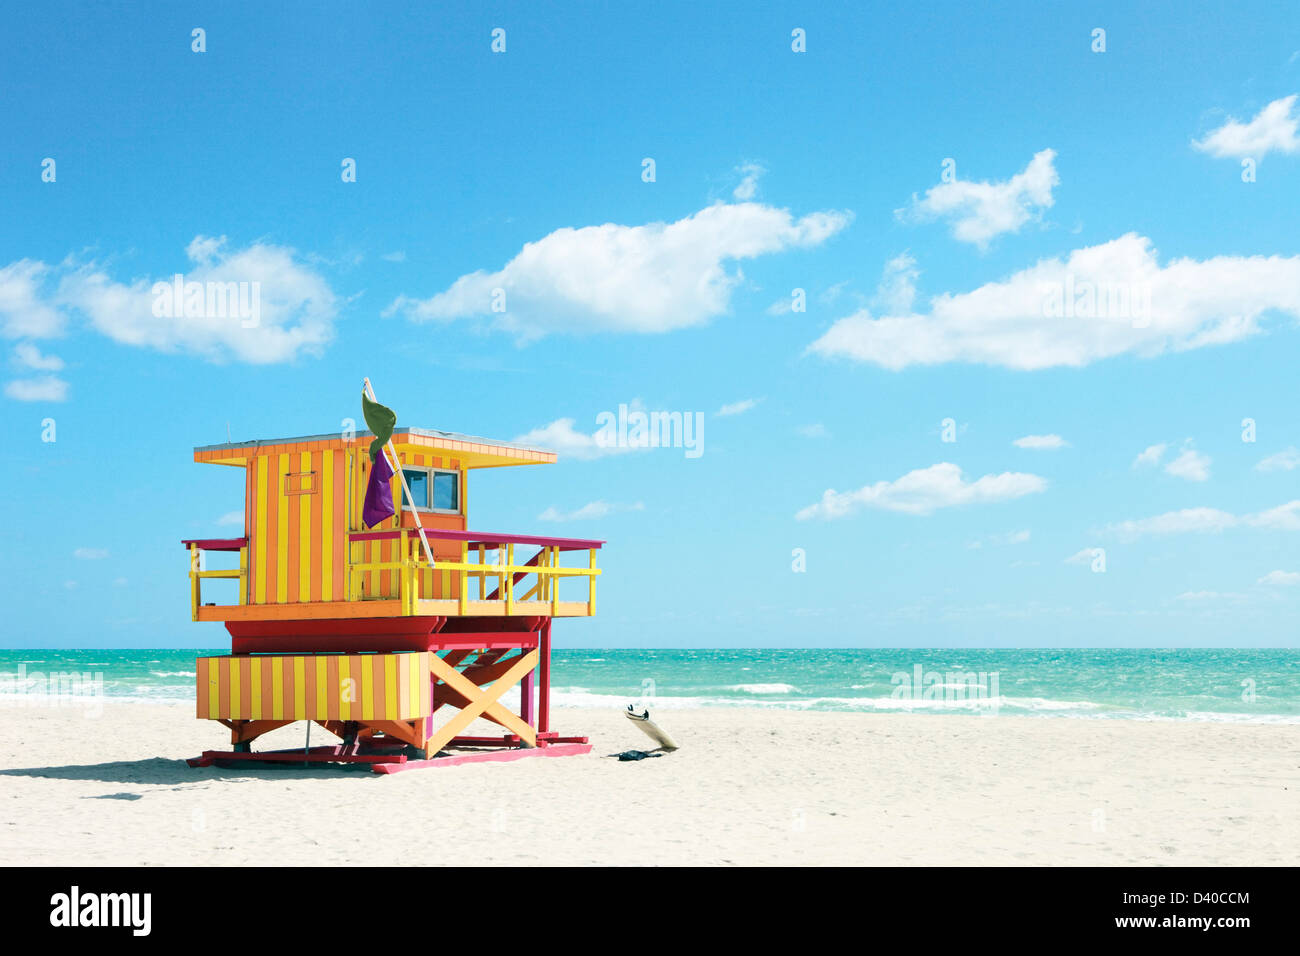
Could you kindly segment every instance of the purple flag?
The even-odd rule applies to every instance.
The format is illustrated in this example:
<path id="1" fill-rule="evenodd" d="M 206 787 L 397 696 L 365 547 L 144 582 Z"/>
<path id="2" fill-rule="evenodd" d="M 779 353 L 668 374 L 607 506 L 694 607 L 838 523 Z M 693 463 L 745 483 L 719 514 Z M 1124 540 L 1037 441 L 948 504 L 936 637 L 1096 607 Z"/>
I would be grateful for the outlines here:
<path id="1" fill-rule="evenodd" d="M 372 527 L 395 513 L 390 480 L 394 473 L 382 448 L 371 469 L 363 506 L 362 518 L 366 527 Z"/>

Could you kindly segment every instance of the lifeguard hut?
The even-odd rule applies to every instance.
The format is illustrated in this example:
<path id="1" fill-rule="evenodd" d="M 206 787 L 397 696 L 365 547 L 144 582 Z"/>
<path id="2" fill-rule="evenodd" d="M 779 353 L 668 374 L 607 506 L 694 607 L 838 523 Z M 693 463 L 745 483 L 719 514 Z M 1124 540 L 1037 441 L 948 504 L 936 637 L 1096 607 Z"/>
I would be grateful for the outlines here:
<path id="1" fill-rule="evenodd" d="M 231 639 L 231 654 L 197 659 L 197 716 L 229 727 L 232 750 L 206 751 L 190 765 L 249 760 L 366 763 L 377 772 L 461 762 L 589 752 L 587 737 L 563 737 L 550 728 L 551 631 L 554 619 L 595 615 L 598 540 L 468 531 L 469 474 L 477 469 L 554 463 L 554 452 L 431 429 L 395 428 L 388 445 L 401 465 L 390 482 L 396 514 L 372 528 L 363 525 L 363 503 L 373 463 L 367 449 L 372 433 L 329 434 L 203 446 L 194 449 L 194 461 L 245 469 L 244 535 L 237 538 L 184 540 L 189 552 L 192 620 L 224 622 Z M 314 722 L 341 739 L 339 744 L 276 751 L 253 751 L 252 744 L 260 735 L 297 721 Z M 221 605 L 205 600 L 203 584 L 212 579 L 237 580 L 237 602 Z M 207 570 L 204 555 L 209 552 L 238 553 L 238 569 Z M 477 718 L 499 725 L 500 735 L 469 736 L 464 733 Z M 502 698 L 518 686 L 518 712 L 504 705 Z"/>

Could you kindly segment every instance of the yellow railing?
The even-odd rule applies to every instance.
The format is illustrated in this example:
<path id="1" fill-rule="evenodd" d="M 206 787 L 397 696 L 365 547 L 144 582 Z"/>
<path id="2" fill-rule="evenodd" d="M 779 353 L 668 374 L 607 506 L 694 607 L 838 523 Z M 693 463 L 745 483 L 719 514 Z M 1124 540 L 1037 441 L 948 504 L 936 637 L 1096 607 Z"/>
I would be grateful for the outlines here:
<path id="1" fill-rule="evenodd" d="M 469 533 L 426 531 L 429 538 L 457 540 L 460 546 L 459 559 L 427 561 L 417 532 L 412 529 L 394 529 L 388 532 L 354 532 L 349 535 L 349 545 L 358 540 L 396 540 L 399 559 L 386 561 L 352 561 L 350 552 L 345 572 L 347 600 L 392 599 L 391 595 L 364 597 L 363 578 L 366 573 L 387 571 L 396 573 L 398 597 L 403 615 L 415 615 L 420 597 L 416 576 L 425 570 L 459 572 L 452 579 L 458 583 L 456 598 L 458 615 L 465 615 L 471 601 L 470 586 L 472 580 L 477 580 L 477 601 L 503 601 L 505 615 L 536 612 L 535 606 L 518 612 L 517 603 L 546 603 L 552 616 L 559 610 L 559 579 L 584 577 L 588 584 L 585 606 L 587 616 L 595 615 L 596 579 L 602 572 L 596 566 L 599 543 L 555 538 L 562 543 L 540 545 L 537 553 L 524 564 L 515 564 L 515 543 L 534 543 L 549 539 L 527 539 L 517 542 L 501 535 L 484 541 Z M 588 551 L 588 567 L 565 567 L 560 564 L 561 552 L 579 550 Z M 532 586 L 520 591 L 520 586 L 528 576 L 536 576 Z M 495 579 L 496 588 L 490 595 L 487 590 L 488 579 Z M 470 550 L 475 551 L 476 562 L 470 560 Z"/>
<path id="2" fill-rule="evenodd" d="M 199 608 L 202 604 L 201 583 L 203 579 L 237 579 L 239 583 L 238 588 L 238 605 L 247 604 L 248 558 L 248 547 L 245 539 L 232 539 L 228 541 L 222 541 L 218 547 L 203 547 L 203 542 L 197 541 L 183 542 L 188 545 L 190 556 L 190 585 L 192 620 L 199 621 Z M 239 569 L 219 570 L 202 570 L 202 553 L 206 550 L 239 551 Z"/>

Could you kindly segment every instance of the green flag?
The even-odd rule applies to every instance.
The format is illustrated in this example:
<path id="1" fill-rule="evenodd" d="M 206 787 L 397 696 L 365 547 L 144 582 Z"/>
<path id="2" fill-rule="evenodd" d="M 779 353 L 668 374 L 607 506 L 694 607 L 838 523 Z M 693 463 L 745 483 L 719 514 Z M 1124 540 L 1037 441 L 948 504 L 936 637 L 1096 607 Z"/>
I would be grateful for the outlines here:
<path id="1" fill-rule="evenodd" d="M 396 415 L 392 410 L 385 406 L 369 399 L 363 390 L 362 396 L 363 414 L 367 426 L 376 436 L 369 446 L 369 453 L 372 461 L 376 461 L 383 447 L 391 437 L 396 424 Z"/>

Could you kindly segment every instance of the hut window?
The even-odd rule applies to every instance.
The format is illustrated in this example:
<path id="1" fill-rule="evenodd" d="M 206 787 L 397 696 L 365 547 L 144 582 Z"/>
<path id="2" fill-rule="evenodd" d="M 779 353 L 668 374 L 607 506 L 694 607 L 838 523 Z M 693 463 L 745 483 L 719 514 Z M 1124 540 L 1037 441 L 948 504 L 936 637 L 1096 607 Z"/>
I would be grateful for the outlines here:
<path id="1" fill-rule="evenodd" d="M 415 507 L 425 509 L 429 508 L 428 493 L 428 473 L 423 470 L 404 469 L 403 473 L 413 501 L 409 499 L 404 499 L 404 506 L 410 508 L 413 503 Z"/>
<path id="2" fill-rule="evenodd" d="M 459 473 L 432 469 L 403 469 L 416 510 L 455 512 L 459 511 Z M 404 507 L 411 508 L 413 502 L 404 498 Z"/>
<path id="3" fill-rule="evenodd" d="M 457 472 L 433 472 L 433 508 L 437 510 L 458 511 L 459 507 L 458 480 L 459 476 Z"/>

